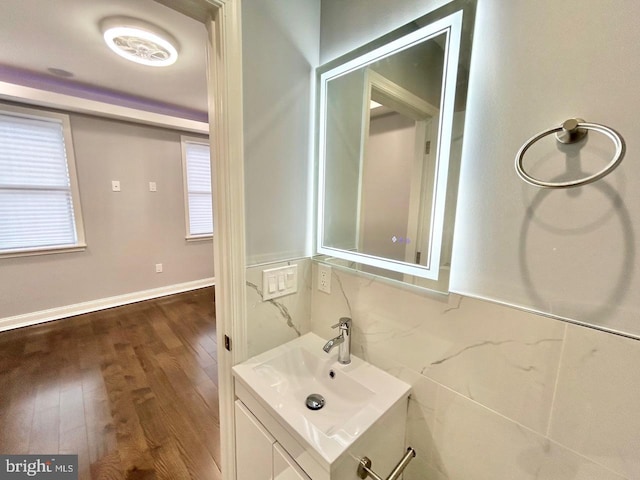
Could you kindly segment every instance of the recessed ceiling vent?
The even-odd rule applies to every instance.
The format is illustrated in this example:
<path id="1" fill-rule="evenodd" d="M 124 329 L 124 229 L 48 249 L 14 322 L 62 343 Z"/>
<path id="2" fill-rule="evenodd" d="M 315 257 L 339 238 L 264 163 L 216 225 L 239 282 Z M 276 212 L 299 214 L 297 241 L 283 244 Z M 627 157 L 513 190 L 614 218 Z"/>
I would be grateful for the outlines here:
<path id="1" fill-rule="evenodd" d="M 177 41 L 167 32 L 152 24 L 136 19 L 125 17 L 111 17 L 101 21 L 101 27 L 104 39 L 110 49 L 120 56 L 134 62 L 150 66 L 170 66 L 177 60 L 178 54 Z"/>

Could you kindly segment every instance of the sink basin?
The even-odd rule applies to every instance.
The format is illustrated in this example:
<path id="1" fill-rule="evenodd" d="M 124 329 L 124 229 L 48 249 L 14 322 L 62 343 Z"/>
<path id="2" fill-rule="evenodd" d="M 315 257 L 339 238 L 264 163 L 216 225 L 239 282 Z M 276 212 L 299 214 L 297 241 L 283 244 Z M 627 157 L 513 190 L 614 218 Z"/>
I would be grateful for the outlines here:
<path id="1" fill-rule="evenodd" d="M 304 347 L 300 346 L 297 348 L 287 349 L 281 354 L 254 367 L 254 371 L 264 387 L 273 390 L 279 401 L 276 408 L 292 409 L 298 415 L 304 416 L 323 433 L 330 436 L 335 434 L 341 429 L 353 436 L 358 434 L 357 422 L 350 421 L 370 405 L 374 392 L 355 380 L 346 371 L 335 369 L 334 360 L 328 354 L 324 359 L 314 354 Z M 319 394 L 326 400 L 321 412 L 307 412 L 306 401 L 307 396 L 314 393 Z"/>
<path id="2" fill-rule="evenodd" d="M 343 453 L 370 427 L 390 409 L 409 394 L 410 386 L 372 365 L 353 355 L 351 364 L 343 365 L 337 362 L 337 350 L 328 355 L 321 349 L 326 341 L 311 332 L 301 337 L 255 357 L 233 368 L 234 376 L 258 401 L 292 433 L 309 445 L 330 465 Z M 320 394 L 325 400 L 325 405 L 320 410 L 309 410 L 305 401 L 309 394 Z"/>

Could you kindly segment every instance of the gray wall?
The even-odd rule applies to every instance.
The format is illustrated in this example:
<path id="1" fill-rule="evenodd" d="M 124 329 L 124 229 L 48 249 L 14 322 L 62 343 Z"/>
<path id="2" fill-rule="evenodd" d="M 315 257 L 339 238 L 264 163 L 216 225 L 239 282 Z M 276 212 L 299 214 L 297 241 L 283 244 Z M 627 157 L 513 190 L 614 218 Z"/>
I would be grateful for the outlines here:
<path id="1" fill-rule="evenodd" d="M 447 3 L 451 0 L 403 0 L 395 1 L 391 4 L 388 0 L 351 0 L 347 2 L 343 0 L 322 0 L 321 21 L 320 56 L 320 63 L 323 64 L 383 35 L 396 28 L 408 23 L 425 14 Z"/>
<path id="2" fill-rule="evenodd" d="M 243 88 L 247 266 L 247 327 L 249 355 L 255 355 L 309 331 L 310 309 L 310 263 L 308 259 L 296 261 L 290 260 L 311 254 L 311 207 L 313 203 L 312 166 L 312 112 L 315 94 L 313 84 L 319 53 L 320 3 L 316 0 L 242 0 Z M 262 270 L 289 264 L 298 264 L 298 293 L 266 302 L 262 300 Z"/>
<path id="3" fill-rule="evenodd" d="M 319 2 L 312 0 L 285 2 L 274 0 L 244 0 L 242 4 L 243 62 L 243 88 L 247 265 L 310 255 L 310 233 L 308 222 L 313 195 L 310 183 L 310 167 L 309 162 L 312 140 L 311 110 L 313 97 L 312 78 L 318 62 L 319 22 Z"/>
<path id="4" fill-rule="evenodd" d="M 71 114 L 71 124 L 88 249 L 83 252 L 0 259 L 0 318 L 207 278 L 214 277 L 212 241 L 186 243 L 185 230 L 180 132 L 87 116 Z M 122 191 L 117 193 L 111 191 L 111 180 L 120 180 Z M 157 182 L 157 192 L 149 192 L 148 184 L 151 180 Z M 155 274 L 155 263 L 163 263 L 164 273 Z"/>
<path id="5" fill-rule="evenodd" d="M 640 138 L 637 117 L 640 101 L 636 88 L 640 80 L 640 33 L 634 20 L 640 16 L 640 3 L 632 1 L 592 2 L 567 1 L 503 2 L 486 0 L 479 3 L 472 57 L 458 212 L 455 233 L 451 288 L 457 292 L 496 300 L 640 336 L 640 263 L 637 256 L 640 249 L 640 176 L 637 161 Z M 626 138 L 627 156 L 615 172 L 594 184 L 569 191 L 541 191 L 522 182 L 514 172 L 513 161 L 520 146 L 536 133 L 555 126 L 574 115 L 615 128 Z M 551 137 L 539 142 L 524 157 L 529 171 L 543 179 L 558 179 L 573 169 L 573 178 L 581 177 L 574 170 L 594 173 L 604 167 L 613 156 L 613 143 L 593 131 L 585 144 L 560 149 Z M 555 47 L 569 39 L 561 50 Z"/>

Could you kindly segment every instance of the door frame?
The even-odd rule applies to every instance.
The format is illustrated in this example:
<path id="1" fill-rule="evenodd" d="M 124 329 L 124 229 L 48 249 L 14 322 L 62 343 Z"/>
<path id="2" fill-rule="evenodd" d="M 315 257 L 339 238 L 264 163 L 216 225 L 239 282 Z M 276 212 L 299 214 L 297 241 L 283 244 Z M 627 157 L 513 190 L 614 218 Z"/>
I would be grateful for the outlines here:
<path id="1" fill-rule="evenodd" d="M 216 316 L 218 355 L 219 409 L 221 444 L 221 471 L 223 480 L 236 480 L 235 455 L 235 437 L 234 386 L 231 367 L 247 358 L 246 312 L 246 278 L 243 127 L 242 90 L 242 55 L 241 0 L 200 0 L 207 2 L 213 7 L 211 17 L 206 23 L 208 34 L 208 73 L 209 120 L 212 158 L 212 179 L 214 230 L 214 259 L 216 282 Z M 225 348 L 225 337 L 230 338 L 230 351 Z"/>

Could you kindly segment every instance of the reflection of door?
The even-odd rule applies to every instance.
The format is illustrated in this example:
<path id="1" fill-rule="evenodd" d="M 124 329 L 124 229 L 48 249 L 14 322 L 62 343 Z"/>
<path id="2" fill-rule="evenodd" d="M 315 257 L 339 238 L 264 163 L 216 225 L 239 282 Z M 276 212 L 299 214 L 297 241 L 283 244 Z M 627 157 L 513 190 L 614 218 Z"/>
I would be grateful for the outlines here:
<path id="1" fill-rule="evenodd" d="M 363 119 L 360 172 L 357 245 L 359 253 L 404 262 L 428 265 L 433 197 L 433 187 L 436 166 L 439 110 L 417 96 L 373 71 L 369 70 L 366 76 L 365 108 Z M 420 262 L 415 262 L 418 250 L 421 254 Z"/>
<path id="2" fill-rule="evenodd" d="M 421 123 L 394 111 L 379 115 L 372 115 L 371 119 L 362 175 L 360 220 L 359 251 L 366 254 L 398 261 L 405 261 L 405 241 L 409 236 L 407 230 L 411 192 L 412 174 L 414 169 L 415 139 Z"/>
<path id="3" fill-rule="evenodd" d="M 438 119 L 430 118 L 423 121 L 416 122 L 416 132 L 414 162 L 412 170 L 412 181 L 407 228 L 407 238 L 405 254 L 405 261 L 429 267 L 430 260 L 428 252 L 430 252 L 432 208 L 433 204 L 437 141 Z"/>

